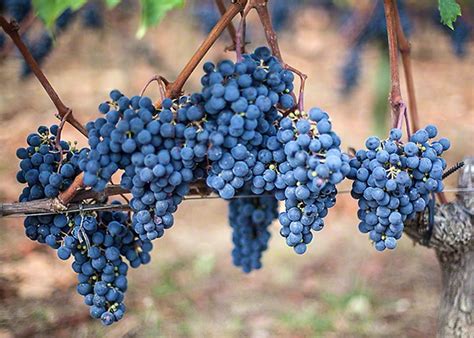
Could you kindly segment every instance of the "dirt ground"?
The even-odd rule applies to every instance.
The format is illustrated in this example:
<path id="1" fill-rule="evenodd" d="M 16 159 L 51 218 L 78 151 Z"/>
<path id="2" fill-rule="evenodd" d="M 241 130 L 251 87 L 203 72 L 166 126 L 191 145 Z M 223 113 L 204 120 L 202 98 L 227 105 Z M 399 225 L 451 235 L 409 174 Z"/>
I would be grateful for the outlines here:
<path id="1" fill-rule="evenodd" d="M 27 336 L 90 337 L 412 337 L 431 337 L 435 336 L 441 279 L 435 255 L 431 250 L 415 245 L 405 235 L 396 251 L 379 253 L 372 248 L 368 239 L 357 231 L 356 202 L 347 194 L 339 194 L 337 204 L 330 212 L 324 230 L 316 235 L 306 255 L 296 256 L 278 234 L 278 224 L 273 224 L 270 246 L 264 257 L 262 270 L 245 275 L 231 264 L 231 233 L 227 221 L 226 202 L 218 200 L 186 201 L 180 206 L 173 229 L 156 242 L 151 264 L 130 273 L 126 302 L 128 310 L 124 319 L 108 329 L 89 318 L 81 297 L 75 291 L 75 277 L 68 262 L 59 261 L 52 250 L 31 242 L 24 236 L 21 218 L 0 218 L 0 337 Z M 109 91 L 116 87 L 129 96 L 138 93 L 149 78 L 158 73 L 170 79 L 174 78 L 204 37 L 184 13 L 173 14 L 139 41 L 134 39 L 135 19 L 125 19 L 122 25 L 111 24 L 100 32 L 87 31 L 76 24 L 56 42 L 55 50 L 44 66 L 45 72 L 65 102 L 83 123 L 98 116 L 97 105 L 106 99 Z M 373 132 L 371 112 L 379 52 L 369 47 L 364 54 L 361 83 L 353 95 L 344 97 L 337 93 L 340 86 L 339 71 L 347 47 L 338 30 L 323 12 L 307 10 L 299 14 L 291 29 L 281 34 L 281 48 L 286 62 L 308 74 L 306 93 L 306 107 L 319 106 L 330 112 L 336 130 L 342 137 L 344 148 L 362 146 L 365 138 Z M 452 148 L 447 154 L 447 162 L 452 164 L 473 153 L 474 121 L 474 46 L 470 45 L 470 55 L 461 60 L 452 55 L 447 39 L 431 26 L 416 26 L 412 40 L 414 75 L 422 124 L 433 123 L 439 126 L 440 134 L 452 140 Z M 55 123 L 53 106 L 35 79 L 21 80 L 17 77 L 19 66 L 18 59 L 8 58 L 0 66 L 0 201 L 15 201 L 22 187 L 14 180 L 19 161 L 15 157 L 16 148 L 24 144 L 26 136 L 39 125 Z M 213 60 L 234 55 L 222 52 L 230 40 L 225 35 L 205 58 Z M 85 145 L 85 140 L 68 126 L 63 137 Z M 190 79 L 186 87 L 187 91 L 199 89 L 199 69 Z M 252 47 L 263 44 L 262 31 L 253 26 Z M 147 93 L 157 98 L 158 90 L 152 84 Z M 452 188 L 456 183 L 454 177 L 446 184 Z M 343 183 L 341 191 L 350 186 Z"/>

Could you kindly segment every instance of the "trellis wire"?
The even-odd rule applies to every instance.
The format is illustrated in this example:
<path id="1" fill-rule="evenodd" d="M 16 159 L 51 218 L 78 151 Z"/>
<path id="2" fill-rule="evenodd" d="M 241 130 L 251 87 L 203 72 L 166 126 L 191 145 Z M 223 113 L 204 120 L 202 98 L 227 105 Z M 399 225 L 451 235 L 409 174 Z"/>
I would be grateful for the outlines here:
<path id="1" fill-rule="evenodd" d="M 38 213 L 17 214 L 5 216 L 3 217 L 10 218 L 15 218 L 29 216 L 41 216 L 79 212 L 95 211 L 106 210 L 110 211 L 117 210 L 130 210 L 129 205 L 125 204 L 93 205 L 95 204 L 81 204 L 79 208 L 69 209 L 62 211 Z M 221 199 L 221 197 L 217 195 L 208 195 L 206 196 L 195 196 L 185 197 L 183 201 L 194 201 L 214 199 Z M 463 193 L 474 193 L 474 188 L 447 188 L 443 190 L 444 192 Z M 274 194 L 264 194 L 260 195 L 236 195 L 231 199 L 257 198 L 268 197 L 274 197 Z M 351 192 L 351 190 L 341 190 L 336 193 L 341 194 L 347 194 Z"/>

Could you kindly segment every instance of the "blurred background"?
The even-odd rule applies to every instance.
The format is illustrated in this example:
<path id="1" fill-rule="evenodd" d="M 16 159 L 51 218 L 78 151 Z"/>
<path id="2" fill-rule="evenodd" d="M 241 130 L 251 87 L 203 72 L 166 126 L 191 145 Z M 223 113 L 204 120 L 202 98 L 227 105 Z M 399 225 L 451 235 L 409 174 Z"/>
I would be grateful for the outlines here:
<path id="1" fill-rule="evenodd" d="M 231 230 L 227 220 L 227 202 L 218 199 L 182 202 L 173 229 L 156 242 L 151 264 L 130 272 L 126 302 L 127 314 L 122 321 L 107 328 L 91 319 L 81 297 L 75 292 L 76 279 L 69 262 L 60 261 L 49 247 L 32 242 L 24 236 L 22 218 L 0 218 L 0 337 L 32 336 L 85 337 L 390 337 L 431 337 L 435 335 L 441 278 L 434 252 L 415 244 L 405 235 L 395 251 L 376 252 L 366 236 L 357 232 L 357 204 L 348 194 L 341 193 L 325 222 L 325 229 L 317 234 L 305 255 L 297 256 L 278 234 L 279 224 L 273 223 L 269 249 L 264 255 L 262 269 L 247 275 L 231 265 Z M 218 16 L 212 1 L 187 1 L 185 9 L 171 11 L 158 26 L 149 30 L 141 40 L 135 38 L 140 10 L 137 2 L 129 0 L 106 12 L 97 1 L 99 25 L 87 25 L 83 9 L 53 39 L 54 50 L 43 61 L 43 69 L 63 100 L 82 123 L 98 117 L 97 105 L 108 98 L 109 91 L 116 88 L 129 96 L 136 95 L 153 75 L 159 74 L 172 81 L 197 48 Z M 353 34 L 364 19 L 364 1 L 296 1 L 272 0 L 274 23 L 278 32 L 284 61 L 308 74 L 305 95 L 306 110 L 317 105 L 330 113 L 336 132 L 342 137 L 343 149 L 362 147 L 368 135 L 384 135 L 389 120 L 386 102 L 389 89 L 388 63 L 384 32 L 375 34 L 378 25 L 370 26 L 366 37 L 361 39 Z M 434 0 L 406 1 L 402 20 L 411 40 L 414 75 L 421 124 L 436 123 L 442 136 L 452 140 L 452 148 L 445 155 L 450 166 L 473 152 L 474 122 L 474 45 L 472 41 L 472 8 L 462 8 L 467 39 L 460 49 L 448 28 L 440 26 Z M 26 72 L 18 53 L 12 48 L 0 62 L 0 201 L 16 201 L 22 188 L 14 179 L 19 164 L 14 152 L 38 126 L 56 123 L 54 107 L 35 78 Z M 266 43 L 256 16 L 253 12 L 249 17 L 247 41 L 249 50 Z M 235 59 L 235 53 L 223 51 L 232 43 L 225 32 L 204 60 Z M 63 138 L 86 146 L 86 140 L 70 126 L 66 126 Z M 186 93 L 198 90 L 202 71 L 199 67 L 186 84 Z M 43 33 L 41 24 L 32 22 L 27 38 L 32 42 Z M 152 83 L 146 94 L 158 99 L 159 89 Z M 445 185 L 455 188 L 457 179 L 453 177 Z M 351 186 L 345 181 L 339 189 L 346 190 Z"/>

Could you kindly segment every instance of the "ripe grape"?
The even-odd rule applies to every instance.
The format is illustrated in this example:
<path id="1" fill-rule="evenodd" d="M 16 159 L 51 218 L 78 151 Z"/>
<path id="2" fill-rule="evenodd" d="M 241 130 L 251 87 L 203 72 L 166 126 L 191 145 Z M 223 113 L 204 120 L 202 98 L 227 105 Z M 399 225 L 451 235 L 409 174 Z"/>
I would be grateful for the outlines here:
<path id="1" fill-rule="evenodd" d="M 389 136 L 385 141 L 373 136 L 368 138 L 366 142 L 367 150 L 359 150 L 350 162 L 351 170 L 348 177 L 353 180 L 351 195 L 358 200 L 359 207 L 358 216 L 360 220 L 359 230 L 364 233 L 369 233 L 369 237 L 374 243 L 376 250 L 394 249 L 403 232 L 405 222 L 413 217 L 418 212 L 422 212 L 428 204 L 432 193 L 443 191 L 442 175 L 446 165 L 445 160 L 439 156 L 450 147 L 449 141 L 444 138 L 429 144 L 429 140 L 437 136 L 437 127 L 430 125 L 423 129 L 417 130 L 406 144 L 401 143 L 402 133 L 400 129 L 392 129 Z"/>

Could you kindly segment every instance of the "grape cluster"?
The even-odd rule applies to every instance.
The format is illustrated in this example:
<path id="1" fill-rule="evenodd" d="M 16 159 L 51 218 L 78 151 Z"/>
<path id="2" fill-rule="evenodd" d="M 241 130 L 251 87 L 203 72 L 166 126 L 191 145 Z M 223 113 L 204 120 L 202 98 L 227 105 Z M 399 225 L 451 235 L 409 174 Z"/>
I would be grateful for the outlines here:
<path id="1" fill-rule="evenodd" d="M 271 175 L 275 179 L 276 195 L 277 199 L 285 202 L 285 211 L 278 216 L 282 227 L 279 234 L 286 238 L 286 243 L 299 254 L 303 254 L 306 250 L 313 237 L 311 230 L 318 231 L 322 229 L 324 225 L 323 219 L 334 204 L 337 191 L 335 185 L 342 181 L 350 171 L 348 155 L 341 153 L 339 137 L 332 130 L 332 126 L 327 113 L 317 108 L 313 108 L 308 113 L 296 111 L 280 121 L 280 129 L 277 134 L 277 138 L 284 150 L 285 159 L 273 170 L 277 171 L 277 175 Z M 267 171 L 264 176 L 270 176 Z"/>
<path id="2" fill-rule="evenodd" d="M 203 101 L 203 108 L 206 113 L 204 125 L 204 129 L 209 131 L 209 146 L 207 157 L 211 166 L 206 181 L 209 187 L 217 191 L 222 198 L 231 199 L 238 189 L 242 188 L 246 182 L 252 181 L 254 193 L 261 194 L 264 190 L 265 183 L 255 178 L 266 165 L 272 161 L 272 152 L 267 149 L 266 143 L 270 137 L 277 134 L 276 122 L 282 117 L 278 109 L 287 110 L 292 108 L 295 102 L 292 95 L 294 75 L 284 68 L 266 47 L 258 47 L 253 54 L 243 56 L 243 61 L 234 64 L 231 60 L 223 60 L 216 66 L 208 61 L 204 66 L 205 75 L 201 79 L 203 86 L 201 97 Z"/>
<path id="3" fill-rule="evenodd" d="M 83 7 L 81 11 L 81 16 L 82 22 L 85 27 L 95 29 L 102 28 L 104 25 L 104 20 L 103 13 L 104 9 L 99 1 L 88 1 Z"/>
<path id="4" fill-rule="evenodd" d="M 3 0 L 3 10 L 11 16 L 15 21 L 20 22 L 29 14 L 32 9 L 32 4 L 31 0 Z"/>
<path id="5" fill-rule="evenodd" d="M 194 3 L 191 7 L 192 14 L 195 16 L 198 22 L 199 26 L 203 33 L 208 34 L 218 22 L 220 18 L 220 14 L 217 7 L 213 0 L 205 0 L 198 2 Z"/>
<path id="6" fill-rule="evenodd" d="M 166 98 L 162 103 L 162 109 L 156 110 L 150 98 L 135 96 L 130 99 L 114 89 L 110 94 L 111 101 L 102 103 L 98 110 L 106 116 L 87 124 L 90 150 L 87 157 L 79 163 L 84 172 L 84 183 L 98 191 L 102 191 L 114 173 L 120 169 L 124 170 L 121 181 L 122 187 L 130 190 L 133 196 L 130 204 L 134 211 L 133 225 L 142 240 L 152 240 L 163 236 L 165 230 L 174 224 L 173 214 L 189 189 L 189 183 L 193 181 L 197 170 L 193 160 L 196 148 L 186 147 L 193 152 L 189 159 L 184 151 L 186 139 L 185 132 L 196 108 L 186 96 L 174 101 Z M 200 156 L 204 158 L 206 147 L 204 147 Z"/>
<path id="7" fill-rule="evenodd" d="M 360 220 L 359 230 L 364 233 L 369 233 L 369 237 L 375 244 L 375 248 L 380 251 L 395 248 L 404 228 L 404 222 L 425 209 L 430 199 L 430 194 L 443 191 L 442 175 L 446 165 L 445 160 L 439 156 L 450 147 L 449 139 L 443 138 L 438 141 L 430 143 L 428 141 L 437 136 L 437 127 L 430 125 L 414 133 L 405 145 L 401 141 L 402 133 L 400 129 L 391 129 L 388 139 L 382 141 L 373 136 L 367 139 L 366 144 L 367 150 L 358 150 L 355 158 L 350 160 L 351 171 L 348 177 L 354 180 L 351 193 L 354 198 L 358 199 L 359 208 L 358 215 Z"/>
<path id="8" fill-rule="evenodd" d="M 78 274 L 79 283 L 76 291 L 85 297 L 85 303 L 91 307 L 90 312 L 92 317 L 101 319 L 104 324 L 109 325 L 122 318 L 125 308 L 122 302 L 127 286 L 126 274 L 129 266 L 121 259 L 126 258 L 131 266 L 135 268 L 150 261 L 151 242 L 140 239 L 138 235 L 130 225 L 126 213 L 110 212 L 91 213 L 74 212 L 66 214 L 27 216 L 24 222 L 26 235 L 31 239 L 46 244 L 56 250 L 59 258 L 64 260 L 74 256 L 73 270 Z M 17 149 L 17 157 L 21 159 L 17 180 L 27 184 L 19 198 L 20 202 L 56 197 L 71 185 L 74 179 L 81 171 L 79 164 L 88 156 L 88 149 L 77 150 L 64 141 L 57 142 L 58 125 L 54 125 L 49 128 L 40 125 L 37 133 L 30 134 L 27 138 L 28 147 Z"/>
<path id="9" fill-rule="evenodd" d="M 232 229 L 232 241 L 234 245 L 232 252 L 233 264 L 238 267 L 241 267 L 244 272 L 248 273 L 255 269 L 260 269 L 262 266 L 261 260 L 262 254 L 268 247 L 268 242 L 271 236 L 268 228 L 274 219 L 278 218 L 278 205 L 277 201 L 274 197 L 258 196 L 250 198 L 240 198 L 229 201 L 229 222 Z"/>
<path id="10" fill-rule="evenodd" d="M 50 198 L 57 197 L 60 191 L 66 190 L 80 171 L 78 167 L 80 152 L 65 141 L 60 142 L 62 153 L 58 150 L 56 142 L 56 137 L 58 130 L 58 126 L 54 125 L 49 128 L 45 126 L 39 126 L 37 133 L 29 134 L 27 138 L 28 147 L 18 149 L 16 154 L 20 160 L 20 170 L 17 174 L 17 178 L 18 182 L 27 184 L 19 198 L 20 202 L 35 200 L 43 198 Z"/>
<path id="11" fill-rule="evenodd" d="M 341 67 L 342 86 L 341 90 L 342 94 L 350 94 L 351 92 L 358 84 L 360 76 L 361 64 L 361 55 L 362 51 L 361 48 L 353 47 L 349 52 L 344 63 L 342 69 Z"/>
<path id="12" fill-rule="evenodd" d="M 153 245 L 149 242 L 141 242 L 129 225 L 125 213 L 115 211 L 113 212 L 99 212 L 98 215 L 92 214 L 77 214 L 73 217 L 67 217 L 63 215 L 54 216 L 54 222 L 67 236 L 52 239 L 47 243 L 57 250 L 58 257 L 63 260 L 73 257 L 72 269 L 78 274 L 77 292 L 84 297 L 84 303 L 90 307 L 90 313 L 93 318 L 100 318 L 103 324 L 109 325 L 123 317 L 126 308 L 123 303 L 124 295 L 127 289 L 127 276 L 128 266 L 121 257 L 126 257 L 134 268 L 150 261 L 149 253 Z"/>
<path id="13" fill-rule="evenodd" d="M 34 32 L 30 31 L 25 32 L 22 37 L 35 60 L 41 65 L 46 59 L 51 52 L 54 46 L 53 35 L 55 39 L 68 28 L 77 14 L 71 8 L 67 8 L 59 15 L 54 24 L 54 28 L 51 30 L 43 29 L 38 35 Z M 4 0 L 0 2 L 0 10 L 9 16 L 17 22 L 21 24 L 28 16 L 33 14 L 32 0 Z M 92 28 L 101 28 L 103 25 L 103 20 L 102 13 L 104 9 L 98 1 L 93 1 L 86 4 L 81 11 L 83 25 Z M 20 75 L 23 79 L 29 76 L 32 72 L 28 64 L 23 59 L 21 62 Z M 3 46 L 6 36 L 0 32 L 0 48 Z"/>

